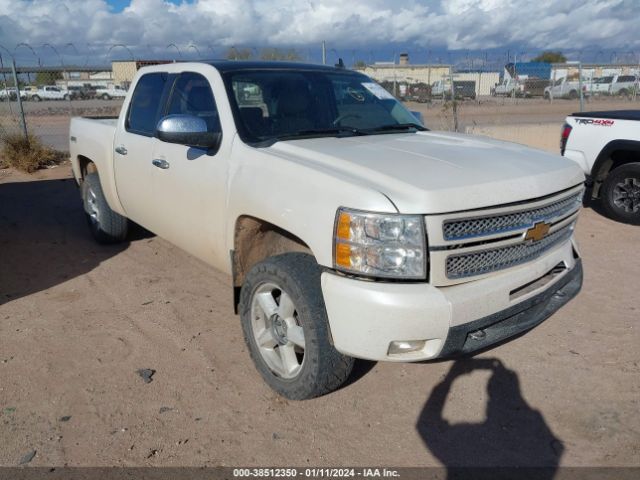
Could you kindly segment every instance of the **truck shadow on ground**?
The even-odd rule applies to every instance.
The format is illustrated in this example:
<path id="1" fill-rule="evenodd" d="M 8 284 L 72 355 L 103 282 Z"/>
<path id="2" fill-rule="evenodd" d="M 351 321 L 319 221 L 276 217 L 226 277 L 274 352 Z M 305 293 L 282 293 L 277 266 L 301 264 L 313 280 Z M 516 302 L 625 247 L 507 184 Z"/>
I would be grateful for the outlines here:
<path id="1" fill-rule="evenodd" d="M 84 213 L 78 189 L 72 179 L 6 183 L 0 184 L 0 305 L 8 302 L 49 288 L 91 271 L 102 262 L 128 248 L 128 242 L 111 246 L 97 245 L 91 237 Z M 149 235 L 144 229 L 134 227 L 131 240 Z"/>
<path id="2" fill-rule="evenodd" d="M 554 477 L 564 450 L 563 442 L 553 434 L 540 412 L 530 407 L 522 396 L 517 374 L 504 366 L 500 360 L 494 358 L 484 359 L 465 358 L 455 362 L 446 376 L 432 391 L 417 421 L 416 427 L 424 443 L 431 452 L 447 469 L 447 478 L 525 478 L 528 469 L 535 479 L 550 479 Z M 480 423 L 451 423 L 442 415 L 454 380 L 478 370 L 487 370 L 491 373 L 487 385 L 488 399 L 486 409 L 486 419 Z"/>

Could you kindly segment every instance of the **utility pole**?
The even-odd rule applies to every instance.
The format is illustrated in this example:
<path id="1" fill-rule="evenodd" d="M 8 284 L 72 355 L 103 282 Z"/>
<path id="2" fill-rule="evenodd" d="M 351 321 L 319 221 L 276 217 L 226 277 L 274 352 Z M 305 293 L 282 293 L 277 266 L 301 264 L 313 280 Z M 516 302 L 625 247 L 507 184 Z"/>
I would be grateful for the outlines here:
<path id="1" fill-rule="evenodd" d="M 323 39 L 322 44 L 322 61 L 323 65 L 326 65 L 326 43 Z"/>

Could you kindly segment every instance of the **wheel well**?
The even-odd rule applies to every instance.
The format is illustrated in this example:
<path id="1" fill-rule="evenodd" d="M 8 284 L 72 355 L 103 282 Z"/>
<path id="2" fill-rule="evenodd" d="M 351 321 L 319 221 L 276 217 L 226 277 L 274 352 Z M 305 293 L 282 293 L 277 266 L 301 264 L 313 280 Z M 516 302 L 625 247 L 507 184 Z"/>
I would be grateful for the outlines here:
<path id="1" fill-rule="evenodd" d="M 98 171 L 93 161 L 87 157 L 80 155 L 79 154 L 78 159 L 80 170 L 81 178 L 83 181 L 88 173 L 92 173 Z"/>
<path id="2" fill-rule="evenodd" d="M 240 216 L 236 222 L 234 237 L 234 249 L 231 253 L 232 270 L 234 293 L 234 308 L 237 314 L 240 289 L 248 272 L 257 263 L 271 256 L 292 252 L 303 252 L 312 254 L 311 249 L 300 238 L 281 228 L 269 222 L 250 216 Z"/>
<path id="3" fill-rule="evenodd" d="M 601 187 L 603 183 L 611 171 L 623 165 L 631 163 L 640 162 L 640 150 L 630 149 L 620 149 L 613 151 L 598 161 L 598 164 L 595 166 L 593 174 L 594 185 L 592 195 L 593 198 L 599 198 Z"/>

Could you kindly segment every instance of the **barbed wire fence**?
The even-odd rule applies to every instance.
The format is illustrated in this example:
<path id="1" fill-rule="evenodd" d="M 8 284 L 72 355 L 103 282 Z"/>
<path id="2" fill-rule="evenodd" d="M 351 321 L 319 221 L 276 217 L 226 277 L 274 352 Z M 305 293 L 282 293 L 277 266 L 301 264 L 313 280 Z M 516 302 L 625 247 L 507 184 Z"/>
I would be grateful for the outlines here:
<path id="1" fill-rule="evenodd" d="M 135 73 L 142 66 L 162 63 L 220 59 L 237 60 L 278 60 L 337 65 L 341 61 L 347 68 L 359 70 L 371 77 L 414 110 L 422 112 L 428 126 L 432 129 L 469 132 L 525 143 L 535 143 L 551 150 L 556 148 L 557 132 L 565 115 L 582 110 L 604 110 L 637 107 L 640 70 L 640 52 L 629 51 L 591 50 L 566 52 L 568 61 L 553 63 L 532 62 L 542 52 L 505 50 L 469 51 L 446 51 L 418 48 L 399 51 L 392 49 L 343 48 L 329 44 L 307 47 L 235 46 L 169 42 L 165 45 L 89 44 L 82 45 L 45 43 L 37 46 L 20 41 L 12 48 L 0 44 L 0 137 L 12 134 L 33 135 L 47 145 L 59 150 L 67 150 L 69 120 L 73 115 L 117 116 Z"/>

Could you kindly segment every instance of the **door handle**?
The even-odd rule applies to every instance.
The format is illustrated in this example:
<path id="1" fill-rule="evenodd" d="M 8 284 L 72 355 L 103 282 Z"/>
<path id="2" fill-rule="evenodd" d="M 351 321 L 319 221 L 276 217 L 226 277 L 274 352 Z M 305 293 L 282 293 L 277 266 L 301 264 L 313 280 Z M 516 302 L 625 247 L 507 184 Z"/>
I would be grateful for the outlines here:
<path id="1" fill-rule="evenodd" d="M 152 164 L 157 167 L 163 169 L 168 169 L 170 166 L 169 162 L 165 161 L 167 160 L 159 159 L 154 159 L 153 161 L 152 159 Z"/>
<path id="2" fill-rule="evenodd" d="M 122 145 L 115 148 L 115 152 L 121 155 L 127 155 L 127 149 L 123 146 Z"/>

